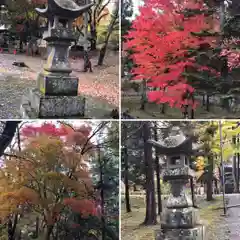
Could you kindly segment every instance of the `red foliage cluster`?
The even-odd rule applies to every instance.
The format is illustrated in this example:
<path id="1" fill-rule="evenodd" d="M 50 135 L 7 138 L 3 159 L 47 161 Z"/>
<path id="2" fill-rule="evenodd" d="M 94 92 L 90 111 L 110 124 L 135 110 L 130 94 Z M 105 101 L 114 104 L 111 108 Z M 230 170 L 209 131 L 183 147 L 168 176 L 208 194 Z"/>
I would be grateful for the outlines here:
<path id="1" fill-rule="evenodd" d="M 62 126 L 59 128 L 55 125 L 51 123 L 45 123 L 40 126 L 34 126 L 30 125 L 23 128 L 21 132 L 22 135 L 26 137 L 34 137 L 43 134 L 51 136 L 57 136 L 62 137 L 60 136 L 65 136 L 67 135 L 69 131 L 66 127 Z"/>
<path id="2" fill-rule="evenodd" d="M 238 48 L 239 48 L 240 44 L 240 39 L 238 38 L 232 38 L 228 40 L 225 40 L 223 43 L 223 49 L 221 53 L 221 56 L 226 56 L 228 60 L 228 66 L 231 71 L 234 68 L 239 68 L 240 66 L 240 52 Z"/>
<path id="3" fill-rule="evenodd" d="M 78 135 L 80 134 L 85 137 L 87 137 L 90 135 L 92 128 L 88 125 L 83 125 L 76 129 L 76 131 L 75 131 L 70 127 L 66 125 L 62 124 L 58 127 L 58 126 L 52 123 L 43 123 L 42 125 L 38 126 L 29 125 L 25 127 L 21 130 L 21 134 L 26 137 L 33 137 L 38 136 L 42 134 L 52 136 L 60 137 L 65 136 L 69 136 L 67 135 L 72 134 L 72 136 L 79 137 Z M 73 134 L 75 133 L 76 135 Z"/>
<path id="4" fill-rule="evenodd" d="M 74 198 L 67 198 L 63 200 L 64 205 L 65 205 L 70 207 L 72 211 L 79 213 L 84 217 L 89 217 L 90 215 L 93 216 L 97 216 L 97 211 L 95 202 L 91 200 L 85 199 L 81 199 L 81 200 Z"/>
<path id="5" fill-rule="evenodd" d="M 205 10 L 206 6 L 203 1 L 188 0 L 182 1 L 156 0 L 146 0 L 144 6 L 140 8 L 140 14 L 132 24 L 132 28 L 126 37 L 127 48 L 134 51 L 132 57 L 137 66 L 132 70 L 136 80 L 140 80 L 144 79 L 148 80 L 148 86 L 158 90 L 149 91 L 149 100 L 159 103 L 168 103 L 169 105 L 181 108 L 184 103 L 196 108 L 196 104 L 190 98 L 182 97 L 188 95 L 190 97 L 195 90 L 192 86 L 188 84 L 187 78 L 182 75 L 188 66 L 197 68 L 195 57 L 189 57 L 189 49 L 197 49 L 202 45 L 214 46 L 217 40 L 213 37 L 201 37 L 195 36 L 191 33 L 199 33 L 203 31 L 213 29 L 218 25 L 214 19 L 203 14 L 199 14 L 191 17 L 185 17 L 182 13 L 183 9 L 201 10 Z"/>
<path id="6" fill-rule="evenodd" d="M 64 137 L 65 141 L 66 144 L 73 145 L 77 145 L 81 147 L 85 146 L 85 148 L 90 150 L 92 147 L 92 143 L 89 139 L 92 130 L 91 126 L 87 125 L 82 125 L 74 130 L 69 126 L 62 124 L 58 126 L 53 123 L 43 123 L 43 124 L 39 126 L 29 125 L 25 127 L 21 130 L 21 134 L 23 138 L 27 139 L 31 137 L 36 137 L 40 135 L 45 135 L 53 137 Z M 38 145 L 37 141 L 36 143 L 36 147 Z"/>

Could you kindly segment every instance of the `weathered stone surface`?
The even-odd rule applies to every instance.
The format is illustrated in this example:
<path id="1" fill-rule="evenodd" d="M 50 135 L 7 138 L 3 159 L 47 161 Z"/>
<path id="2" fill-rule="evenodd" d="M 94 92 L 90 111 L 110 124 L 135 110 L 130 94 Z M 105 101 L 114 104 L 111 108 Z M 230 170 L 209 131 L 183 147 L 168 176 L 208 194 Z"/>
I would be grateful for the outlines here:
<path id="1" fill-rule="evenodd" d="M 181 208 L 169 209 L 165 209 L 162 215 L 161 220 L 161 224 L 162 228 L 193 228 L 197 223 L 198 225 L 199 221 L 198 215 L 196 209 L 195 209 L 191 207 L 186 207 L 188 208 Z"/>
<path id="2" fill-rule="evenodd" d="M 21 115 L 25 118 L 74 118 L 72 117 L 80 118 L 84 118 L 85 106 L 85 98 L 80 96 L 44 96 L 36 89 L 33 90 L 30 90 L 28 97 L 24 97 L 21 107 Z"/>
<path id="3" fill-rule="evenodd" d="M 169 181 L 171 185 L 171 192 L 167 201 L 166 206 L 168 208 L 183 208 L 192 207 L 193 205 L 191 197 L 186 193 L 186 189 L 185 186 L 188 181 L 189 180 L 181 179 L 177 179 Z"/>
<path id="4" fill-rule="evenodd" d="M 162 229 L 158 231 L 156 231 L 156 235 L 155 239 L 158 240 L 205 240 L 205 228 L 201 225 L 200 225 L 190 229 Z"/>
<path id="5" fill-rule="evenodd" d="M 45 38 L 44 39 L 44 40 L 49 41 L 51 41 L 55 39 L 60 39 L 64 40 L 73 41 L 77 38 L 73 31 L 71 29 L 60 27 L 57 28 L 54 28 L 50 29 L 49 34 L 50 35 Z"/>
<path id="6" fill-rule="evenodd" d="M 163 174 L 164 178 L 166 176 L 180 176 L 184 175 L 189 176 L 190 170 L 189 172 L 189 167 L 187 166 L 183 166 L 185 167 L 172 168 L 164 169 Z"/>
<path id="7" fill-rule="evenodd" d="M 44 64 L 44 70 L 48 72 L 54 72 L 59 74 L 63 74 L 68 73 L 69 75 L 72 71 L 69 61 L 68 56 L 69 58 L 69 47 L 71 44 L 71 42 L 67 42 L 57 41 L 57 40 L 48 44 L 49 49 L 48 56 L 46 64 Z"/>
<path id="8" fill-rule="evenodd" d="M 76 77 L 61 75 L 53 75 L 55 74 L 44 75 L 44 73 L 40 73 L 37 80 L 37 86 L 41 93 L 45 95 L 60 96 L 60 95 L 65 96 L 77 96 L 78 94 L 78 78 Z"/>

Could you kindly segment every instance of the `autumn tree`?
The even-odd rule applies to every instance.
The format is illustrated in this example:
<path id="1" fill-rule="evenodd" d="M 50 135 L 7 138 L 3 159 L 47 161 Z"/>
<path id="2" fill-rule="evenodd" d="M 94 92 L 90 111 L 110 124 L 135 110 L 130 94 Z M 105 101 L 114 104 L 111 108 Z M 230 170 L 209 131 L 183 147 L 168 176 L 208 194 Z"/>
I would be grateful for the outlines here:
<path id="1" fill-rule="evenodd" d="M 217 43 L 215 34 L 218 30 L 218 25 L 214 17 L 208 13 L 208 10 L 203 1 L 185 1 L 184 3 L 164 1 L 148 0 L 140 10 L 140 15 L 133 21 L 132 28 L 126 37 L 128 47 L 134 51 L 132 57 L 137 66 L 132 70 L 138 80 L 146 79 L 148 86 L 155 90 L 150 91 L 148 95 L 149 100 L 158 103 L 167 103 L 172 107 L 174 106 L 182 109 L 183 106 L 190 106 L 196 109 L 197 103 L 194 99 L 195 86 L 196 82 L 192 83 L 193 79 L 189 80 L 187 73 L 193 69 L 202 71 L 206 71 L 218 77 L 218 72 L 214 69 L 205 65 L 201 65 L 197 59 L 198 52 L 202 49 L 210 49 L 215 47 Z"/>
<path id="2" fill-rule="evenodd" d="M 109 25 L 105 34 L 105 37 L 103 45 L 100 50 L 100 53 L 98 61 L 98 65 L 101 66 L 103 63 L 104 59 L 107 49 L 107 48 L 111 34 L 115 31 L 119 29 L 119 0 L 116 0 L 114 6 L 114 10 L 112 14 L 111 15 L 111 19 Z"/>
<path id="3" fill-rule="evenodd" d="M 110 3 L 110 0 L 105 1 L 103 0 L 96 0 L 94 5 L 89 11 L 89 16 L 88 16 L 90 28 L 91 40 L 91 48 L 92 50 L 96 50 L 97 46 L 98 31 L 98 27 L 101 23 L 102 19 L 108 15 L 109 15 L 109 12 L 108 7 Z"/>
<path id="4" fill-rule="evenodd" d="M 70 127 L 61 126 L 59 129 L 52 124 L 44 124 L 39 127 L 34 127 L 30 126 L 23 129 L 21 133 L 26 137 L 23 150 L 6 159 L 4 163 L 4 167 L 1 170 L 1 192 L 0 196 L 1 206 L 1 217 L 2 221 L 6 220 L 11 214 L 16 213 L 26 214 L 29 210 L 35 212 L 46 226 L 44 239 L 49 240 L 50 236 L 56 234 L 56 224 L 59 219 L 63 217 L 64 209 L 69 207 L 80 212 L 83 218 L 90 215 L 95 215 L 94 191 L 91 179 L 88 172 L 87 162 L 91 153 L 92 144 L 89 140 L 89 136 L 91 132 L 91 127 L 83 125 L 77 131 L 73 131 Z M 88 148 L 88 151 L 83 153 L 83 148 Z"/>

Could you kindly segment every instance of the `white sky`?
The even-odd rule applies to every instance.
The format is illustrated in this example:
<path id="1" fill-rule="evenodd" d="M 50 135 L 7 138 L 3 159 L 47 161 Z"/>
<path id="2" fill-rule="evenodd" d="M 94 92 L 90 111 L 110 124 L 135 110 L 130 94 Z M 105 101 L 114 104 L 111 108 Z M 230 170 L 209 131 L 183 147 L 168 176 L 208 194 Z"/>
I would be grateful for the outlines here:
<path id="1" fill-rule="evenodd" d="M 144 1 L 142 0 L 133 0 L 134 9 L 133 18 L 140 12 L 138 10 L 139 6 L 143 5 Z"/>

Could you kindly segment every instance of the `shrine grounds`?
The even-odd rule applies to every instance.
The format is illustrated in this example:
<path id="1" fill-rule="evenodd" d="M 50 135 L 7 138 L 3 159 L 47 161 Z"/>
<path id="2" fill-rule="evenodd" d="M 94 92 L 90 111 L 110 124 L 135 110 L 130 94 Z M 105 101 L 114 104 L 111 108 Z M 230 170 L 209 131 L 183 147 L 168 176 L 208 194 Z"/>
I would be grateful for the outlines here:
<path id="1" fill-rule="evenodd" d="M 109 51 L 106 56 L 103 66 L 96 66 L 97 57 L 92 57 L 93 67 L 93 73 L 85 73 L 81 72 L 83 68 L 83 61 L 81 58 L 77 59 L 70 59 L 71 65 L 73 69 L 73 74 L 79 78 L 79 94 L 86 96 L 91 101 L 88 101 L 89 106 L 86 106 L 86 115 L 91 118 L 102 118 L 102 115 L 107 114 L 113 109 L 119 107 L 119 75 L 118 52 Z M 41 59 L 39 56 L 37 57 L 26 56 L 25 54 L 19 54 L 15 55 L 11 54 L 4 54 L 0 53 L 0 119 L 15 119 L 19 118 L 19 109 L 22 96 L 28 91 L 28 88 L 34 88 L 36 85 L 37 74 L 41 71 L 46 60 Z M 19 67 L 11 65 L 15 62 L 24 62 L 28 67 Z"/>
<path id="2" fill-rule="evenodd" d="M 207 232 L 207 236 L 209 240 L 238 240 L 240 235 L 240 223 L 238 219 L 240 215 L 240 208 L 231 208 L 227 210 L 227 217 L 222 216 L 223 212 L 223 204 L 221 195 L 216 195 L 213 201 L 207 202 L 204 197 L 198 196 L 196 198 L 197 204 L 199 208 L 200 218 L 202 222 L 206 227 Z M 122 194 L 121 224 L 121 235 L 122 239 L 135 240 L 155 240 L 155 232 L 153 231 L 160 229 L 160 225 L 161 221 L 158 215 L 158 224 L 151 226 L 145 226 L 141 224 L 144 220 L 145 212 L 145 195 L 131 195 L 131 202 L 132 212 L 126 213 L 124 202 L 124 198 Z M 230 194 L 225 196 L 229 205 L 233 205 L 238 203 L 240 198 L 240 194 Z"/>

